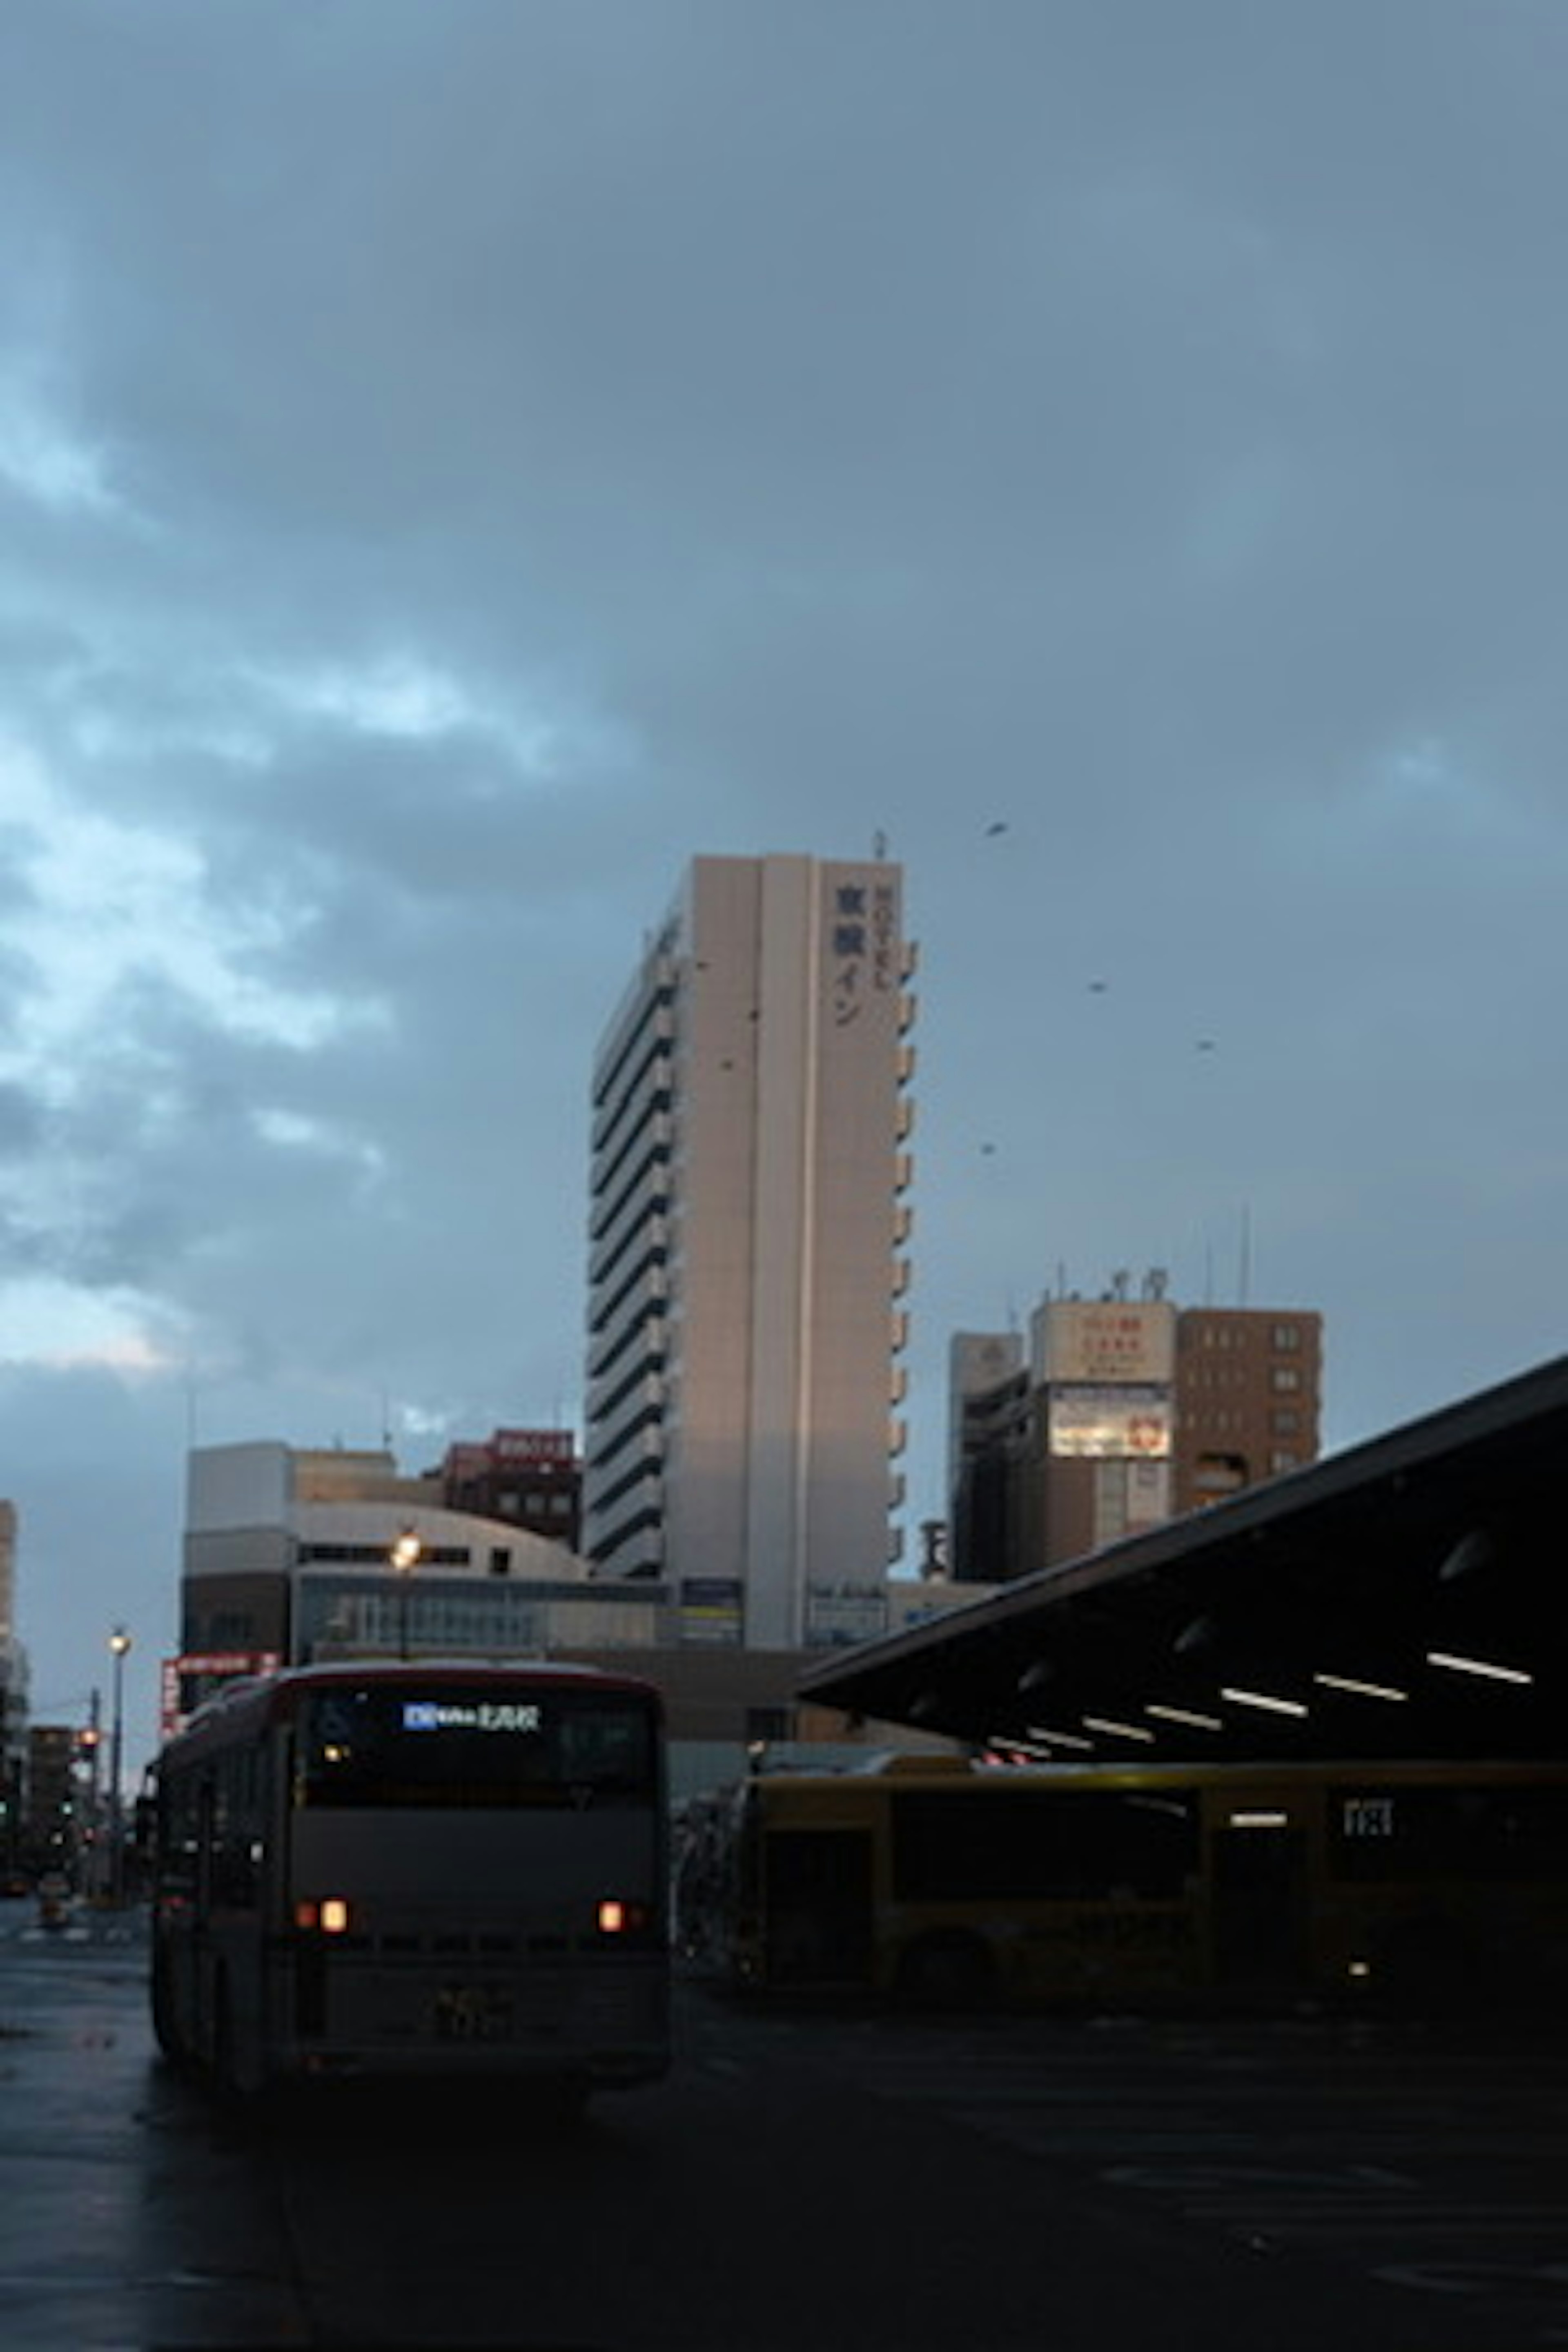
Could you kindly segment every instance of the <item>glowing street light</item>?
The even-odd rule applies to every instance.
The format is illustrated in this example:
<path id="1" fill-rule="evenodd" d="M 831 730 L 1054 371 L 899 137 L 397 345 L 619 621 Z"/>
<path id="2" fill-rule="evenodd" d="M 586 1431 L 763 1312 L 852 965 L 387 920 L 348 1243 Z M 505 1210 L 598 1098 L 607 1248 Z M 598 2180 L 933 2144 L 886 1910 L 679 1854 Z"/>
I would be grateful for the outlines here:
<path id="1" fill-rule="evenodd" d="M 405 1528 L 388 1549 L 388 1563 L 397 1583 L 399 1656 L 408 1658 L 409 1603 L 410 1584 L 424 1553 L 422 1540 L 415 1528 L 411 1526 Z"/>

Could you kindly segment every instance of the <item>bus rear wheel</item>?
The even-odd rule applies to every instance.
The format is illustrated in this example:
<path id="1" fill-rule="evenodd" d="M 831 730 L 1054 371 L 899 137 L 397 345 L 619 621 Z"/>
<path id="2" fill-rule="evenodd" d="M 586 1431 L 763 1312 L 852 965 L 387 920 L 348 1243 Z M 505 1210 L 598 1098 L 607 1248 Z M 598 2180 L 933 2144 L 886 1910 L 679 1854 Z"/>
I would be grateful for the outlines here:
<path id="1" fill-rule="evenodd" d="M 170 1977 L 170 1964 L 163 1954 L 154 1956 L 152 1969 L 151 1997 L 152 2023 L 155 2042 L 163 2057 L 173 2066 L 188 2065 L 189 2052 L 179 2032 Z"/>
<path id="2" fill-rule="evenodd" d="M 235 2073 L 235 2038 L 232 2002 L 226 1971 L 220 1969 L 215 1984 L 210 2067 L 210 2076 L 214 2088 L 223 2100 L 231 2101 L 236 2097 L 237 2088 Z"/>
<path id="3" fill-rule="evenodd" d="M 590 2082 L 580 2074 L 569 2074 L 541 2078 L 527 2087 L 518 2104 L 531 2128 L 537 2133 L 548 2136 L 572 2133 L 584 2123 L 592 2093 Z"/>
<path id="4" fill-rule="evenodd" d="M 1419 2011 L 1452 2012 L 1474 2003 L 1485 1980 L 1468 1940 L 1451 1922 L 1442 1919 L 1419 1919 L 1405 1923 L 1389 1937 L 1377 1956 L 1375 1977 L 1393 2003 Z"/>

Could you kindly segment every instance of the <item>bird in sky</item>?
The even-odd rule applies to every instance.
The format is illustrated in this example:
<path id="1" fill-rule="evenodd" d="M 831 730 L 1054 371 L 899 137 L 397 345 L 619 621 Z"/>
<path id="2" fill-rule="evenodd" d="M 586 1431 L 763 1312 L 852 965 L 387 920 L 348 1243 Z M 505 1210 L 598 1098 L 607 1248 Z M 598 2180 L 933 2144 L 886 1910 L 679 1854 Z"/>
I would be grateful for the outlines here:
<path id="1" fill-rule="evenodd" d="M 994 821 L 986 827 L 986 837 L 993 837 L 1005 833 L 1008 829 L 1005 821 Z"/>

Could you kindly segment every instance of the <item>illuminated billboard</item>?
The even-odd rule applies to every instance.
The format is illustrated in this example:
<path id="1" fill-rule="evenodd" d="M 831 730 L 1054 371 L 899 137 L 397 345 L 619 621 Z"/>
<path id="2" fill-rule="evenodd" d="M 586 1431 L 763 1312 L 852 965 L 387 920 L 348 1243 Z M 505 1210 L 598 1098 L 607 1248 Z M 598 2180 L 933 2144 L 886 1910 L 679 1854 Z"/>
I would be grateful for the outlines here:
<path id="1" fill-rule="evenodd" d="M 1148 1461 L 1168 1459 L 1172 1452 L 1173 1406 L 1170 1389 L 1157 1384 L 1063 1384 L 1052 1388 L 1048 1397 L 1049 1452 L 1055 1457 Z"/>

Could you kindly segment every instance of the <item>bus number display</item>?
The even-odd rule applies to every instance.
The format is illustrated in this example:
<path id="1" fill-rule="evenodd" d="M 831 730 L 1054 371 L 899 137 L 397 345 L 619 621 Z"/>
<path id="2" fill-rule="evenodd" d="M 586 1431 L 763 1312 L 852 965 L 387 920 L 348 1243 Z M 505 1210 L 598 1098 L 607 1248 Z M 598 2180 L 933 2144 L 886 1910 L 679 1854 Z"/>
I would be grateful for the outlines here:
<path id="1" fill-rule="evenodd" d="M 402 1729 L 413 1732 L 454 1730 L 532 1734 L 539 1732 L 542 1725 L 542 1709 L 533 1703 L 499 1703 L 457 1704 L 423 1700 L 405 1702 L 402 1714 Z"/>

